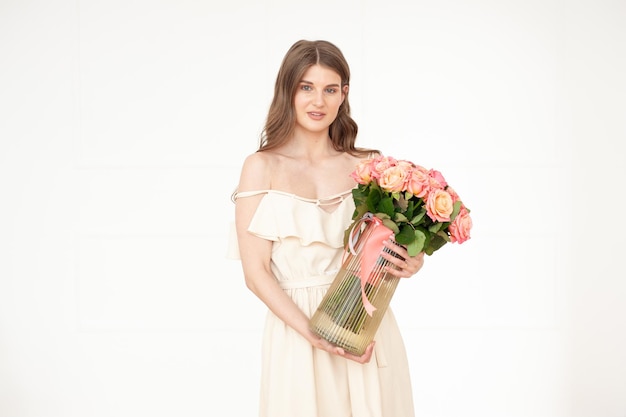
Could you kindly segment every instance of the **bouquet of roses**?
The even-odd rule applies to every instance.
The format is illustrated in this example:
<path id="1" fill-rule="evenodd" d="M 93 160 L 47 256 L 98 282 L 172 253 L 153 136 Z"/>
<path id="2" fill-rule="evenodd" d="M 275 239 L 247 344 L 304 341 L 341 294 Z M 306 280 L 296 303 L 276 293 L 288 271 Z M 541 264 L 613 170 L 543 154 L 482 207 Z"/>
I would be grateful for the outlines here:
<path id="1" fill-rule="evenodd" d="M 402 257 L 382 245 L 382 240 L 394 236 L 395 242 L 406 247 L 409 255 L 413 256 L 422 251 L 430 255 L 448 242 L 462 243 L 469 239 L 472 221 L 467 208 L 439 171 L 426 169 L 409 161 L 382 156 L 360 162 L 350 176 L 359 184 L 352 192 L 355 205 L 351 226 L 346 230 L 344 260 L 339 271 L 310 321 L 310 329 L 320 336 L 351 353 L 361 355 L 373 339 L 400 279 L 389 274 L 385 268 L 391 264 L 379 255 L 381 250 L 398 257 Z"/>
<path id="2" fill-rule="evenodd" d="M 353 217 L 354 223 L 346 232 L 345 240 L 347 244 L 352 227 L 368 212 L 381 220 L 384 225 L 393 231 L 396 242 L 406 247 L 409 255 L 413 256 L 422 251 L 430 255 L 448 242 L 462 243 L 469 239 L 472 226 L 470 211 L 463 203 L 456 192 L 447 182 L 439 171 L 422 167 L 409 161 L 386 156 L 379 156 L 360 162 L 350 176 L 359 184 L 352 192 L 356 208 Z"/>

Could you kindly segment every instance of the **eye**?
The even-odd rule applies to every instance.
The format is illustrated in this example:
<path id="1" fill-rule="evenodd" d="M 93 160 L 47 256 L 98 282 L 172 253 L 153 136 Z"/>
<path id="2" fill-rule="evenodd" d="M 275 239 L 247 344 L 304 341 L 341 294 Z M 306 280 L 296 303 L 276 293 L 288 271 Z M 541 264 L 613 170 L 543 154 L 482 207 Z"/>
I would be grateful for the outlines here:
<path id="1" fill-rule="evenodd" d="M 333 94 L 337 92 L 337 89 L 335 88 L 327 88 L 326 91 L 328 94 Z"/>
<path id="2" fill-rule="evenodd" d="M 312 87 L 310 85 L 306 84 L 302 84 L 300 88 L 302 89 L 300 90 L 307 91 L 312 91 Z"/>

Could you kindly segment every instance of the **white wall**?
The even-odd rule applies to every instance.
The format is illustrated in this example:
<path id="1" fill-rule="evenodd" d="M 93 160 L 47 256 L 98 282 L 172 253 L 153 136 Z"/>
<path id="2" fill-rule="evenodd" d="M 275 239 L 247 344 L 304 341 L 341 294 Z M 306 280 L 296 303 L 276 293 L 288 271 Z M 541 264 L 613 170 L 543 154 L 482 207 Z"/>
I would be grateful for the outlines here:
<path id="1" fill-rule="evenodd" d="M 429 259 L 420 276 L 402 283 L 392 301 L 408 346 L 418 416 L 458 417 L 625 417 L 626 409 L 626 275 L 622 266 L 624 225 L 622 221 L 626 98 L 626 3 L 619 1 L 369 1 L 189 1 L 1 0 L 0 13 L 0 417 L 247 416 L 256 415 L 260 334 L 265 309 L 245 288 L 238 263 L 224 257 L 233 207 L 229 200 L 243 157 L 255 150 L 280 60 L 290 45 L 299 38 L 332 40 L 345 52 L 353 72 L 351 102 L 360 130 L 359 143 L 441 170 L 473 210 L 474 236 L 466 245 L 448 245 Z"/>

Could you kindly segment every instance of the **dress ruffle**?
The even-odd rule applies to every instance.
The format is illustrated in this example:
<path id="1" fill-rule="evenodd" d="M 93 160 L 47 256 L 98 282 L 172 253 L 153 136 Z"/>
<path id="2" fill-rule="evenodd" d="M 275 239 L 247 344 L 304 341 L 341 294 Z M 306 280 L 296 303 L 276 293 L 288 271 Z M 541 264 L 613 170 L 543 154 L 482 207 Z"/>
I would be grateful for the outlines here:
<path id="1" fill-rule="evenodd" d="M 334 248 L 343 248 L 345 218 L 351 217 L 355 207 L 351 196 L 342 200 L 332 211 L 325 211 L 320 205 L 299 199 L 298 197 L 285 194 L 268 192 L 263 197 L 250 223 L 248 231 L 267 240 L 277 241 L 290 237 L 297 237 L 302 246 L 308 246 L 315 242 L 323 243 Z"/>

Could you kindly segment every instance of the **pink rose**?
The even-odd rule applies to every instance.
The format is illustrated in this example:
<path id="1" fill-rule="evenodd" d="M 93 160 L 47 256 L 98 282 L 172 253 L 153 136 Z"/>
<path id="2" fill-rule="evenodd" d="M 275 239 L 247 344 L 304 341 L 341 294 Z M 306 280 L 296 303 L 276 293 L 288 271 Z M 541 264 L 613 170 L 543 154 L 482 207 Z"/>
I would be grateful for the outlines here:
<path id="1" fill-rule="evenodd" d="M 459 200 L 460 200 L 460 198 L 459 196 L 453 188 L 448 185 L 445 189 L 451 196 L 453 201 L 453 203 Z"/>
<path id="2" fill-rule="evenodd" d="M 377 179 L 381 176 L 384 171 L 390 167 L 397 165 L 397 161 L 394 157 L 381 156 L 377 156 L 372 162 L 372 177 Z"/>
<path id="3" fill-rule="evenodd" d="M 405 190 L 406 180 L 409 173 L 410 167 L 399 165 L 394 165 L 396 166 L 391 166 L 384 170 L 378 180 L 380 186 L 384 191 L 393 192 L 399 192 Z"/>
<path id="4" fill-rule="evenodd" d="M 445 191 L 441 189 L 433 189 L 428 195 L 426 201 L 426 208 L 427 214 L 433 221 L 444 222 L 449 221 L 453 210 L 453 204 L 452 197 Z"/>
<path id="5" fill-rule="evenodd" d="M 429 182 L 430 178 L 428 175 L 428 171 L 424 168 L 419 166 L 415 166 L 411 171 L 407 179 L 407 191 L 416 196 L 420 198 L 424 197 L 428 192 L 430 188 Z"/>
<path id="6" fill-rule="evenodd" d="M 369 183 L 372 179 L 371 172 L 372 164 L 372 160 L 364 160 L 357 164 L 355 170 L 351 173 L 350 177 L 354 179 L 357 183 L 361 184 L 365 184 Z"/>
<path id="7" fill-rule="evenodd" d="M 436 179 L 430 176 L 429 177 L 429 188 L 432 190 L 436 190 L 436 189 L 440 190 L 444 190 L 444 186 Z"/>
<path id="8" fill-rule="evenodd" d="M 440 184 L 440 186 L 434 188 L 440 188 L 444 189 L 448 184 L 443 176 L 440 171 L 433 169 L 432 168 L 429 172 L 430 177 Z"/>
<path id="9" fill-rule="evenodd" d="M 462 207 L 459 213 L 449 227 L 450 237 L 451 242 L 456 242 L 460 244 L 471 238 L 470 237 L 470 231 L 473 225 L 472 220 L 467 209 L 464 207 Z"/>

